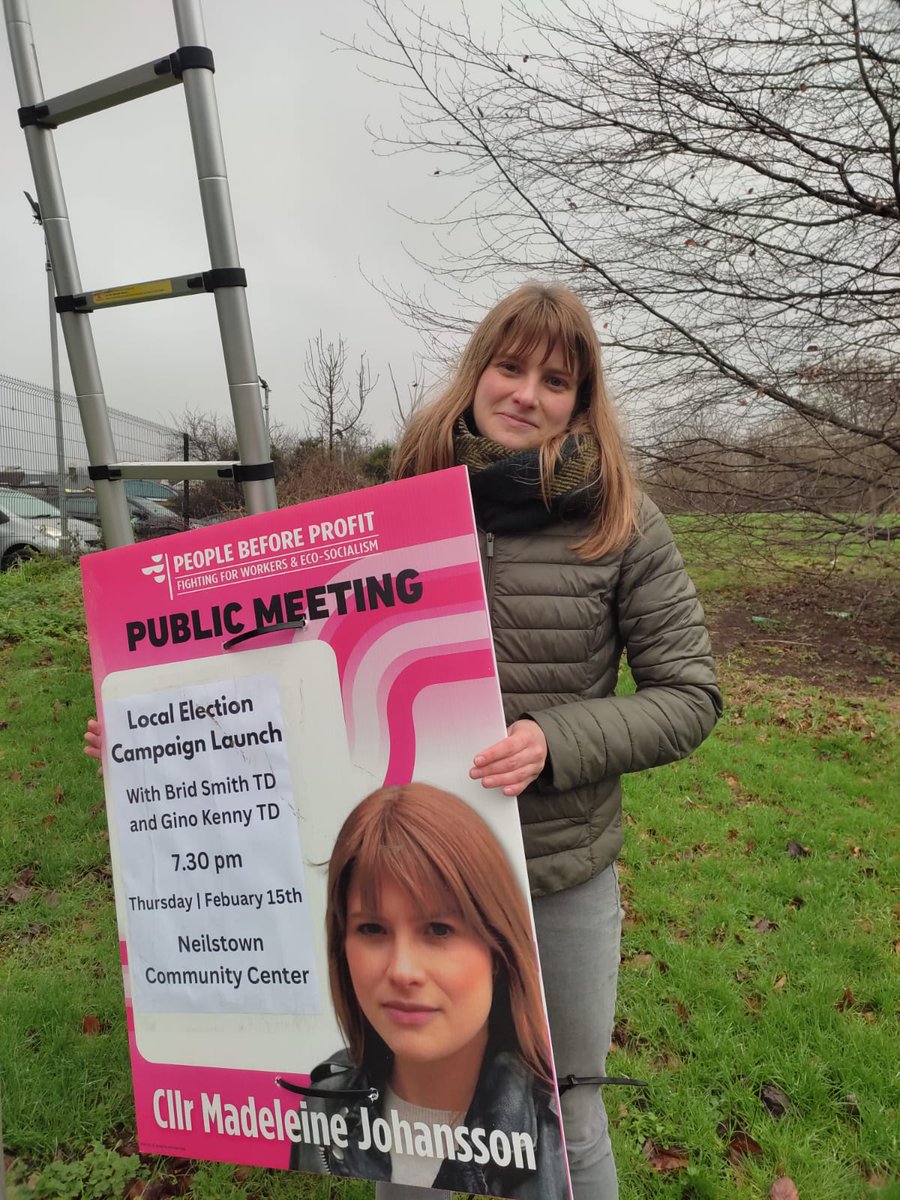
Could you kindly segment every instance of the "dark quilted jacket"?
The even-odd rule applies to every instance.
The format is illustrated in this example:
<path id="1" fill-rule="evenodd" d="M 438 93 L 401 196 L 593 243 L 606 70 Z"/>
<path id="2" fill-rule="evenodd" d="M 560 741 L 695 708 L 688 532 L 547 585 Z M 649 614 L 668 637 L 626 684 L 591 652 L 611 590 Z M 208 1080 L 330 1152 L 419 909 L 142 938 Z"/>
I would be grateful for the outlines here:
<path id="1" fill-rule="evenodd" d="M 547 770 L 518 798 L 533 895 L 540 896 L 589 880 L 617 857 L 622 841 L 620 775 L 675 761 L 691 753 L 710 732 L 722 710 L 703 612 L 667 524 L 653 502 L 643 496 L 639 512 L 640 532 L 624 550 L 587 563 L 568 548 L 587 528 L 573 523 L 520 534 L 480 534 L 491 620 L 507 723 L 527 715 L 541 726 L 550 749 Z M 637 688 L 635 695 L 615 696 L 619 661 L 624 648 Z"/>
<path id="2" fill-rule="evenodd" d="M 445 1160 L 440 1166 L 433 1187 L 477 1195 L 496 1195 L 518 1200 L 560 1200 L 568 1194 L 561 1129 L 555 1098 L 534 1079 L 515 1054 L 503 1050 L 486 1058 L 481 1070 L 473 1099 L 463 1123 L 469 1130 L 478 1127 L 490 1134 L 495 1129 L 511 1137 L 520 1132 L 529 1135 L 535 1148 L 536 1171 L 517 1169 L 514 1163 L 502 1168 L 496 1164 Z M 359 1147 L 361 1122 L 359 1101 L 343 1100 L 342 1093 L 349 1089 L 383 1088 L 383 1081 L 352 1065 L 345 1050 L 314 1069 L 311 1078 L 314 1087 L 335 1092 L 335 1099 L 311 1098 L 305 1102 L 309 1110 L 339 1111 L 347 1123 L 349 1146 L 341 1150 L 302 1143 L 292 1144 L 290 1166 L 292 1170 L 384 1181 L 391 1179 L 390 1155 L 371 1146 L 364 1150 Z M 382 1113 L 377 1103 L 371 1115 Z"/>

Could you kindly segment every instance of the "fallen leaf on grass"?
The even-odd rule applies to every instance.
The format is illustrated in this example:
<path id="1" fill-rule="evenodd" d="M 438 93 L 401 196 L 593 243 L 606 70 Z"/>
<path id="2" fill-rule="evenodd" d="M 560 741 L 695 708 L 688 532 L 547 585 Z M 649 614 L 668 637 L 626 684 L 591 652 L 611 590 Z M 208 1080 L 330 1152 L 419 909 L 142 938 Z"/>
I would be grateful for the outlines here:
<path id="1" fill-rule="evenodd" d="M 860 1119 L 861 1115 L 856 1094 L 851 1092 L 845 1096 L 842 1103 L 845 1112 L 847 1116 L 854 1120 Z"/>
<path id="2" fill-rule="evenodd" d="M 852 992 L 849 988 L 845 988 L 839 1001 L 833 1006 L 836 1011 L 845 1011 L 851 1008 L 855 1005 L 855 998 Z"/>
<path id="3" fill-rule="evenodd" d="M 83 1034 L 88 1037 L 93 1037 L 99 1034 L 101 1027 L 99 1018 L 94 1015 L 87 1015 L 83 1017 L 82 1026 Z"/>
<path id="4" fill-rule="evenodd" d="M 786 975 L 780 975 L 775 981 L 773 985 L 773 990 L 781 990 L 785 987 L 787 980 Z"/>
<path id="5" fill-rule="evenodd" d="M 690 1014 L 688 1008 L 682 1001 L 676 1000 L 674 1003 L 675 1010 L 680 1020 L 684 1023 L 689 1023 L 690 1019 Z"/>
<path id="6" fill-rule="evenodd" d="M 45 895 L 44 900 L 48 907 L 57 907 L 60 902 L 60 896 L 59 892 L 54 890 Z"/>
<path id="7" fill-rule="evenodd" d="M 651 1139 L 647 1139 L 643 1146 L 643 1154 L 652 1169 L 662 1173 L 685 1169 L 689 1164 L 688 1156 L 681 1150 L 676 1148 L 664 1148 Z"/>
<path id="8" fill-rule="evenodd" d="M 762 1086 L 759 1093 L 760 1099 L 768 1111 L 775 1117 L 782 1117 L 790 1107 L 790 1101 L 785 1092 L 776 1085 L 768 1083 Z"/>
<path id="9" fill-rule="evenodd" d="M 145 1181 L 137 1178 L 129 1187 L 125 1195 L 125 1200 L 137 1200 L 145 1195 Z"/>
<path id="10" fill-rule="evenodd" d="M 752 928 L 759 932 L 765 932 L 776 931 L 779 927 L 777 923 L 766 918 L 761 918 L 753 924 Z"/>
<path id="11" fill-rule="evenodd" d="M 809 849 L 804 847 L 799 843 L 793 840 L 789 840 L 786 847 L 786 851 L 789 856 L 796 859 L 808 856 L 812 853 Z"/>
<path id="12" fill-rule="evenodd" d="M 56 815 L 51 813 L 43 817 L 40 822 L 41 826 L 48 826 L 56 821 Z"/>
<path id="13" fill-rule="evenodd" d="M 177 1184 L 174 1180 L 167 1178 L 158 1178 L 149 1182 L 145 1187 L 140 1200 L 164 1200 L 177 1194 Z"/>
<path id="14" fill-rule="evenodd" d="M 652 954 L 646 952 L 642 952 L 633 955 L 623 961 L 622 965 L 627 967 L 644 968 L 652 966 L 654 962 L 654 958 Z"/>
<path id="15" fill-rule="evenodd" d="M 764 1153 L 759 1143 L 748 1134 L 739 1130 L 733 1134 L 728 1146 L 728 1156 L 732 1166 L 738 1167 L 746 1157 Z"/>
<path id="16" fill-rule="evenodd" d="M 799 896 L 794 896 L 788 903 L 787 907 L 796 910 L 798 910 L 804 906 L 805 902 L 803 898 Z"/>
<path id="17" fill-rule="evenodd" d="M 8 887 L 3 894 L 3 902 L 7 904 L 17 904 L 28 898 L 33 892 L 33 888 L 20 884 L 16 884 Z"/>
<path id="18" fill-rule="evenodd" d="M 783 1176 L 773 1182 L 772 1187 L 770 1188 L 768 1200 L 799 1200 L 799 1192 L 794 1182 L 788 1177 Z"/>

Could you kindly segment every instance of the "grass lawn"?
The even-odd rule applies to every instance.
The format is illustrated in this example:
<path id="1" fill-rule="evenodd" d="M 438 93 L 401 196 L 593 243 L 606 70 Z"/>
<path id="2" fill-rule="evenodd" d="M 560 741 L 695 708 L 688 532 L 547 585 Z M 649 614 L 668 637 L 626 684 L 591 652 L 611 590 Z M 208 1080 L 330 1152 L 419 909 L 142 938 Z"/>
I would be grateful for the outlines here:
<path id="1" fill-rule="evenodd" d="M 619 1010 L 609 1071 L 648 1080 L 647 1090 L 607 1089 L 623 1200 L 792 1200 L 864 1200 L 900 1197 L 900 872 L 897 855 L 896 628 L 883 582 L 888 567 L 823 547 L 789 549 L 784 568 L 747 565 L 746 548 L 682 520 L 681 539 L 711 615 L 730 709 L 715 734 L 691 760 L 626 780 L 627 834 L 621 872 L 626 918 Z M 372 1188 L 242 1168 L 137 1157 L 102 793 L 95 772 L 80 752 L 81 734 L 93 704 L 76 569 L 37 562 L 0 577 L 0 1093 L 10 1189 L 13 1197 L 162 1197 L 363 1200 Z"/>

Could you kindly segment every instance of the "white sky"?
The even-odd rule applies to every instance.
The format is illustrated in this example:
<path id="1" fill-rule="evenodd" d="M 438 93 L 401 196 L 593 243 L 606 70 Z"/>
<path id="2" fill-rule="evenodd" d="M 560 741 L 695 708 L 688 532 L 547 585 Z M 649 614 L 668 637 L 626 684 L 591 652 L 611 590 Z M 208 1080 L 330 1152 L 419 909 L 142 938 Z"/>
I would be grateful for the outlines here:
<path id="1" fill-rule="evenodd" d="M 433 261 L 437 254 L 429 231 L 408 221 L 400 211 L 434 217 L 449 207 L 461 182 L 435 175 L 432 156 L 376 155 L 365 122 L 399 131 L 399 93 L 364 77 L 358 55 L 334 49 L 322 32 L 342 40 L 364 32 L 370 15 L 363 0 L 339 0 L 329 5 L 289 0 L 206 0 L 206 37 L 216 59 L 216 85 L 241 261 L 248 274 L 248 299 L 259 373 L 271 384 L 271 420 L 301 429 L 305 424 L 300 387 L 306 341 L 321 329 L 327 340 L 343 333 L 353 355 L 365 350 L 380 380 L 366 414 L 376 436 L 393 434 L 393 398 L 387 371 L 389 361 L 401 387 L 412 379 L 419 338 L 397 320 L 366 277 L 418 293 L 425 285 L 441 296 L 404 248 Z M 177 87 L 63 127 L 54 134 L 84 289 L 91 290 L 209 268 L 182 88 Z M 230 415 L 212 297 L 196 297 L 113 309 L 91 317 L 108 405 L 167 423 L 187 408 Z M 50 384 L 47 299 L 42 238 L 21 192 L 35 193 L 23 135 L 15 117 L 18 102 L 4 38 L 0 51 L 0 251 L 5 285 L 0 337 L 0 372 L 42 384 Z M 170 0 L 31 0 L 31 17 L 45 94 L 49 97 L 171 52 L 177 43 Z M 499 0 L 478 0 L 479 19 L 488 21 L 500 8 Z M 456 7 L 437 0 L 424 0 L 424 8 L 444 14 Z M 73 390 L 63 352 L 63 390 Z"/>

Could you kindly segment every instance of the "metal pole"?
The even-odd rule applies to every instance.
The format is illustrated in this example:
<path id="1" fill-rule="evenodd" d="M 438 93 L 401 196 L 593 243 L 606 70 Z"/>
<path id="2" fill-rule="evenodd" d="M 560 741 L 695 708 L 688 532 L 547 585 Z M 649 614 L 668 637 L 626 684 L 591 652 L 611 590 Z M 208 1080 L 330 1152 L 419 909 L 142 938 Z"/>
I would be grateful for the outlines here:
<path id="1" fill-rule="evenodd" d="M 80 293 L 82 289 L 60 173 L 51 130 L 35 124 L 25 128 L 24 132 L 41 209 L 44 232 L 49 247 L 55 284 L 64 295 Z M 113 439 L 89 319 L 86 314 L 63 313 L 60 322 L 65 340 L 91 465 L 104 465 L 116 462 Z M 20 106 L 41 104 L 45 98 L 37 62 L 32 29 L 26 0 L 4 0 L 4 11 Z M 98 479 L 95 485 L 103 529 L 108 546 L 128 545 L 134 540 L 125 493 L 121 481 Z"/>
<path id="2" fill-rule="evenodd" d="M 185 70 L 183 82 L 211 264 L 214 269 L 240 266 L 213 76 L 207 69 Z M 242 462 L 249 464 L 266 463 L 270 458 L 269 436 L 262 415 L 261 398 L 245 290 L 241 287 L 216 288 L 214 295 L 235 425 Z M 180 47 L 207 44 L 199 0 L 172 0 Z M 242 488 L 248 513 L 254 514 L 278 508 L 273 478 L 245 481 Z"/>
<path id="3" fill-rule="evenodd" d="M 190 498 L 189 485 L 189 480 L 185 477 L 183 484 L 182 515 L 185 527 L 188 527 Z M 190 436 L 186 431 L 183 435 L 183 462 L 189 461 L 190 455 Z"/>
<path id="4" fill-rule="evenodd" d="M 57 476 L 58 502 L 60 510 L 61 535 L 60 552 L 68 557 L 71 552 L 68 524 L 67 505 L 65 501 L 66 479 L 64 433 L 62 414 L 57 318 L 55 303 L 55 286 L 48 246 L 45 238 L 49 306 L 51 360 L 54 414 L 57 458 Z"/>
<path id="5" fill-rule="evenodd" d="M 47 274 L 49 305 L 51 364 L 57 459 L 57 491 L 61 530 L 60 551 L 66 557 L 70 556 L 71 547 L 69 541 L 67 507 L 64 501 L 65 485 L 65 453 L 60 386 L 57 317 L 55 306 L 55 289 L 49 245 L 45 234 L 44 238 L 45 252 L 45 268 Z M 43 229 L 43 221 L 39 205 L 27 191 L 23 192 L 28 201 L 36 223 Z"/>
<path id="6" fill-rule="evenodd" d="M 260 386 L 262 387 L 264 395 L 264 418 L 267 435 L 271 434 L 270 433 L 269 404 L 270 387 L 265 379 L 260 376 L 258 378 Z"/>

